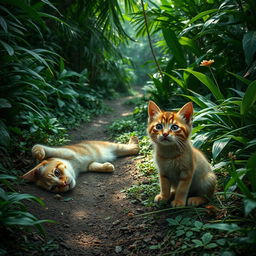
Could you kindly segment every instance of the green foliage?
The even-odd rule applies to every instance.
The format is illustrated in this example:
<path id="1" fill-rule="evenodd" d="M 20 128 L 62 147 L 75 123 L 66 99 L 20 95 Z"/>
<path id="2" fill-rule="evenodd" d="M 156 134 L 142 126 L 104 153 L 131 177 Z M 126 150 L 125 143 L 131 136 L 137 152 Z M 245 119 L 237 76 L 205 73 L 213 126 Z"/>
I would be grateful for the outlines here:
<path id="1" fill-rule="evenodd" d="M 214 232 L 209 232 L 209 227 L 202 223 L 203 228 L 200 235 L 192 231 L 196 222 L 193 218 L 188 221 L 188 226 L 182 224 L 178 221 L 172 221 L 171 233 L 169 246 L 174 249 L 173 254 L 181 254 L 198 251 L 213 254 L 215 248 L 225 245 L 228 251 L 222 254 L 236 252 L 236 246 L 242 250 L 251 250 L 250 245 L 255 242 L 255 216 L 255 160 L 256 144 L 254 132 L 256 120 L 255 87 L 255 39 L 256 21 L 252 18 L 256 7 L 254 1 L 193 1 L 168 0 L 157 3 L 148 2 L 145 7 L 151 34 L 158 33 L 160 42 L 156 44 L 164 53 L 160 62 L 164 74 L 152 74 L 152 81 L 148 82 L 146 88 L 151 98 L 163 108 L 168 109 L 174 109 L 180 107 L 187 100 L 194 102 L 195 112 L 192 139 L 194 146 L 202 149 L 212 162 L 219 178 L 219 189 L 223 190 L 221 207 L 229 203 L 225 200 L 230 200 L 231 204 L 244 203 L 244 212 L 235 212 L 236 217 L 244 213 L 245 221 L 237 220 L 237 224 L 227 224 L 224 217 L 221 224 L 213 224 Z M 146 34 L 142 13 L 138 11 L 133 18 L 138 34 Z M 215 63 L 208 67 L 200 67 L 200 62 L 204 59 L 214 59 Z M 157 244 L 151 249 L 160 249 L 167 246 L 162 244 Z M 221 234 L 228 238 L 219 242 Z M 238 239 L 229 239 L 236 235 Z M 180 234 L 182 241 L 178 240 Z"/>
<path id="2" fill-rule="evenodd" d="M 125 132 L 132 132 L 136 130 L 138 130 L 138 123 L 133 120 L 129 118 L 125 118 L 127 119 L 121 119 L 114 122 L 109 126 L 109 131 L 114 135 L 115 133 L 119 134 Z"/>
<path id="3" fill-rule="evenodd" d="M 28 1 L 22 0 L 12 1 L 0 0 L 0 53 L 0 74 L 1 78 L 0 89 L 0 155 L 4 166 L 11 170 L 3 169 L 3 173 L 10 173 L 19 174 L 17 170 L 12 171 L 12 165 L 18 159 L 26 157 L 26 153 L 34 143 L 44 143 L 50 145 L 57 145 L 68 142 L 67 129 L 89 120 L 93 116 L 104 112 L 103 96 L 110 98 L 114 91 L 126 91 L 133 79 L 133 73 L 129 66 L 129 61 L 121 56 L 116 47 L 120 41 L 127 37 L 121 23 L 121 10 L 118 2 L 114 1 L 58 2 L 53 3 L 45 0 Z M 11 184 L 15 181 L 14 176 L 1 176 L 1 197 L 0 216 L 1 228 L 5 228 L 8 235 L 12 236 L 17 230 L 22 232 L 34 227 L 43 232 L 41 224 L 46 221 L 39 219 L 27 212 L 22 200 L 32 200 L 42 204 L 40 200 L 32 196 L 11 192 Z M 57 246 L 50 242 L 40 246 L 40 252 L 45 253 Z M 126 10 L 132 10 L 136 3 L 125 1 Z M 24 246 L 28 250 L 34 250 L 28 241 Z"/>
<path id="4" fill-rule="evenodd" d="M 146 129 L 146 118 L 145 118 L 147 114 L 147 105 L 142 101 L 136 106 L 135 106 L 133 114 L 124 118 L 115 121 L 108 127 L 108 131 L 109 131 L 112 137 L 118 140 L 117 137 L 122 136 L 125 132 L 126 136 L 130 133 L 132 133 L 140 138 L 144 138 L 144 140 L 147 139 L 143 137 L 145 137 Z"/>
<path id="5" fill-rule="evenodd" d="M 137 166 L 138 173 L 137 176 L 138 178 L 142 177 L 145 179 L 137 184 L 136 184 L 129 188 L 125 191 L 127 194 L 129 198 L 131 198 L 133 203 L 139 203 L 143 205 L 148 207 L 153 206 L 155 205 L 154 200 L 155 195 L 159 193 L 160 188 L 159 187 L 158 176 L 156 168 L 153 161 L 151 153 L 152 153 L 152 149 L 150 147 L 150 142 L 144 138 L 140 141 L 140 154 L 144 154 L 149 155 L 143 159 Z"/>
<path id="6" fill-rule="evenodd" d="M 28 212 L 25 206 L 24 201 L 33 201 L 43 206 L 45 205 L 42 200 L 34 196 L 27 194 L 23 194 L 13 191 L 11 184 L 11 182 L 17 182 L 17 177 L 10 175 L 0 173 L 0 197 L 1 201 L 0 206 L 0 224 L 2 232 L 21 232 L 25 230 L 29 231 L 33 228 L 36 228 L 39 233 L 45 236 L 45 232 L 42 224 L 46 222 L 54 222 L 50 220 L 38 220 L 35 216 Z M 1 252 L 4 255 L 9 249 L 2 246 L 7 243 L 3 243 L 0 248 Z M 3 170 L 2 166 L 0 170 Z M 12 190 L 9 193 L 10 188 Z"/>
<path id="7" fill-rule="evenodd" d="M 168 223 L 174 230 L 169 232 L 169 238 L 172 239 L 174 234 L 175 240 L 170 241 L 174 246 L 178 242 L 181 237 L 182 243 L 181 248 L 177 249 L 176 253 L 177 252 L 183 253 L 187 251 L 196 249 L 198 248 L 204 252 L 208 252 L 208 249 L 213 249 L 219 246 L 223 246 L 226 244 L 226 240 L 215 236 L 211 233 L 206 230 L 206 225 L 200 221 L 192 219 L 193 218 L 187 217 L 178 216 L 174 218 L 167 218 Z M 191 240 L 194 243 L 190 243 Z"/>

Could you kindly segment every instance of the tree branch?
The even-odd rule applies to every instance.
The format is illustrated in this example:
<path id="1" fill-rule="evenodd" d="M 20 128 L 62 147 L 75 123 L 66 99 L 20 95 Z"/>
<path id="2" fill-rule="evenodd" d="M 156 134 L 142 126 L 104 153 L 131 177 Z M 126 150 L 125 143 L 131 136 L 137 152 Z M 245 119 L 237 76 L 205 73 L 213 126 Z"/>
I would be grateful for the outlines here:
<path id="1" fill-rule="evenodd" d="M 152 42 L 149 31 L 148 24 L 147 16 L 145 11 L 144 4 L 143 0 L 141 0 L 142 11 L 143 13 L 145 24 L 147 35 L 149 43 L 149 44 L 151 51 L 153 57 L 158 70 L 160 74 L 161 78 L 163 78 L 163 74 L 159 64 L 156 58 L 156 55 L 155 55 L 153 47 Z"/>

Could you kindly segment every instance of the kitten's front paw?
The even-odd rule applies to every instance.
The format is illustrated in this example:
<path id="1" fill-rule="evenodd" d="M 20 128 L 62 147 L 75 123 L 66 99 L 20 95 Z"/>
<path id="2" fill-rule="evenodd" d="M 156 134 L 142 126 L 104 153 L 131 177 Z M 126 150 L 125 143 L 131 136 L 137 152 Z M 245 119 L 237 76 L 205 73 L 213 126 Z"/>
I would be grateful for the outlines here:
<path id="1" fill-rule="evenodd" d="M 205 198 L 201 197 L 191 197 L 189 198 L 188 199 L 188 205 L 194 206 L 198 206 L 207 202 L 207 200 Z"/>
<path id="2" fill-rule="evenodd" d="M 163 194 L 158 194 L 157 196 L 156 194 L 154 201 L 155 203 L 164 202 L 168 201 L 170 199 L 168 197 L 161 195 Z"/>
<path id="3" fill-rule="evenodd" d="M 44 148 L 40 145 L 34 145 L 32 149 L 32 155 L 37 159 L 41 161 L 42 160 L 45 158 L 45 152 Z"/>
<path id="4" fill-rule="evenodd" d="M 172 207 L 179 207 L 187 205 L 186 204 L 186 202 L 182 200 L 173 200 L 171 203 Z"/>
<path id="5" fill-rule="evenodd" d="M 103 168 L 105 172 L 113 172 L 115 168 L 114 165 L 108 162 L 107 162 L 103 164 Z"/>

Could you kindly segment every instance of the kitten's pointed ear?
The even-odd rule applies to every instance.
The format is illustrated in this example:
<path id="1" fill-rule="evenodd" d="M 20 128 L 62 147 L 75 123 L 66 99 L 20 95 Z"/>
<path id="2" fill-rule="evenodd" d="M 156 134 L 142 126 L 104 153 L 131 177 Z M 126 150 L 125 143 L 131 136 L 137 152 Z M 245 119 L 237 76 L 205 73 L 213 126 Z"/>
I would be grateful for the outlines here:
<path id="1" fill-rule="evenodd" d="M 35 182 L 38 178 L 40 172 L 39 168 L 42 166 L 43 166 L 49 162 L 46 160 L 44 160 L 44 161 L 40 163 L 31 170 L 26 173 L 20 177 L 30 182 Z"/>
<path id="2" fill-rule="evenodd" d="M 160 108 L 156 105 L 157 104 L 152 101 L 149 101 L 148 108 L 148 112 L 149 120 L 152 120 L 155 116 L 156 115 L 162 112 Z"/>
<path id="3" fill-rule="evenodd" d="M 192 123 L 193 110 L 193 106 L 192 102 L 189 102 L 187 103 L 179 110 L 178 114 L 185 120 L 188 125 L 191 125 Z"/>

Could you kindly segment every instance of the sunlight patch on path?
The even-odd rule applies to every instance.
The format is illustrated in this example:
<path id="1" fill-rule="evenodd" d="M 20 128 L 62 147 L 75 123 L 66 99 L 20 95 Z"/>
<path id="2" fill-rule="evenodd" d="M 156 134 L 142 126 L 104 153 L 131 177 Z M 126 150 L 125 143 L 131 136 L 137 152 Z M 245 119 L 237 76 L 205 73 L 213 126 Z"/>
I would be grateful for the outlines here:
<path id="1" fill-rule="evenodd" d="M 101 240 L 96 236 L 90 235 L 92 234 L 87 234 L 83 232 L 84 233 L 77 234 L 79 235 L 73 236 L 66 242 L 69 244 L 77 244 L 78 247 L 86 247 L 88 248 L 96 246 L 101 244 Z"/>
<path id="2" fill-rule="evenodd" d="M 124 117 L 128 116 L 132 114 L 132 112 L 124 112 L 124 114 L 123 112 L 121 116 Z"/>

